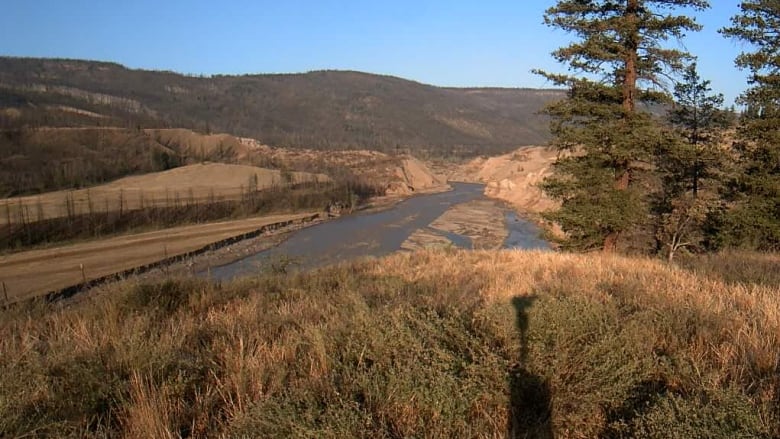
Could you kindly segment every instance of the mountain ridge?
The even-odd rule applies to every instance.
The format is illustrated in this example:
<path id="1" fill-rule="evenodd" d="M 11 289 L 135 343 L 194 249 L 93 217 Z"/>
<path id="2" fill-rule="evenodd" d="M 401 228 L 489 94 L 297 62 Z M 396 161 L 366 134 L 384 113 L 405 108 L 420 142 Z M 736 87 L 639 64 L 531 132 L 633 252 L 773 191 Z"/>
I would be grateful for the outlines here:
<path id="1" fill-rule="evenodd" d="M 186 128 L 204 132 L 225 132 L 239 136 L 256 138 L 272 146 L 323 149 L 370 149 L 388 152 L 404 149 L 423 156 L 470 156 L 510 151 L 519 146 L 544 143 L 549 137 L 547 122 L 538 112 L 549 101 L 564 96 L 561 90 L 493 87 L 440 87 L 398 77 L 348 70 L 322 70 L 300 73 L 193 76 L 167 71 L 131 69 L 114 62 L 65 59 L 0 57 L 0 128 L 14 128 L 20 126 L 113 126 L 156 128 Z"/>

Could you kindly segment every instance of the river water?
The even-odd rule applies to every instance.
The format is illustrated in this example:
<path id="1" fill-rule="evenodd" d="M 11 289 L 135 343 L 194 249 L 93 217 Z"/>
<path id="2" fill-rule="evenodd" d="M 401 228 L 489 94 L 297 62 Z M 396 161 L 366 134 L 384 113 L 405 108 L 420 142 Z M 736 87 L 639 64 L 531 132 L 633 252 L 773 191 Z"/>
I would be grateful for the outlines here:
<path id="1" fill-rule="evenodd" d="M 468 183 L 451 183 L 453 190 L 446 192 L 416 196 L 403 201 L 389 209 L 377 212 L 349 215 L 298 231 L 278 246 L 226 265 L 210 268 L 210 277 L 217 280 L 226 280 L 255 273 L 268 263 L 286 259 L 301 267 L 314 267 L 367 256 L 379 257 L 398 251 L 406 239 L 417 230 L 427 227 L 447 210 L 455 205 L 483 198 L 484 185 Z M 518 217 L 508 210 L 503 220 L 509 232 L 503 248 L 550 249 L 549 244 L 539 238 L 539 230 L 535 225 Z M 471 240 L 467 237 L 447 232 L 446 236 L 456 247 L 471 248 Z"/>

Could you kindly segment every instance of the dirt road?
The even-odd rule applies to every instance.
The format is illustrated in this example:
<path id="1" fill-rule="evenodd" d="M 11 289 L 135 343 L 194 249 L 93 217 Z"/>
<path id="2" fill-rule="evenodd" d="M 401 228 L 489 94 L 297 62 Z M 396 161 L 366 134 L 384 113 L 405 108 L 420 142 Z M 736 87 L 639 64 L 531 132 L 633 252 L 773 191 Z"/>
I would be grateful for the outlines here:
<path id="1" fill-rule="evenodd" d="M 316 213 L 307 213 L 269 216 L 232 221 L 179 227 L 146 233 L 123 236 L 102 240 L 0 256 L 0 281 L 5 283 L 9 303 L 33 297 L 91 280 L 156 262 L 166 258 L 191 252 L 213 243 L 251 232 L 272 224 L 288 221 L 300 221 Z M 5 300 L 0 290 L 0 304 Z"/>

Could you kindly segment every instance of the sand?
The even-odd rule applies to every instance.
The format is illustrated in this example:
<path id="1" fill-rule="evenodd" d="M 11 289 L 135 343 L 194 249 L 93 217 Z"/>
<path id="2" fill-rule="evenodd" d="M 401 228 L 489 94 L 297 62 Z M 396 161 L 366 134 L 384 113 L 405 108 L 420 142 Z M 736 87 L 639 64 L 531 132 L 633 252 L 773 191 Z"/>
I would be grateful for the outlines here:
<path id="1" fill-rule="evenodd" d="M 558 207 L 557 203 L 545 196 L 537 186 L 545 177 L 551 174 L 551 167 L 556 157 L 556 152 L 545 147 L 523 147 L 511 153 L 489 158 L 477 158 L 459 167 L 449 176 L 451 180 L 486 183 L 485 194 L 490 197 L 505 201 L 522 214 L 534 214 Z"/>
<path id="2" fill-rule="evenodd" d="M 452 233 L 469 238 L 473 249 L 500 249 L 508 234 L 504 221 L 505 208 L 501 206 L 495 201 L 482 199 L 456 205 L 446 211 L 426 228 L 416 230 L 401 246 L 401 250 L 412 251 L 434 247 L 447 247 L 455 245 L 446 235 Z"/>

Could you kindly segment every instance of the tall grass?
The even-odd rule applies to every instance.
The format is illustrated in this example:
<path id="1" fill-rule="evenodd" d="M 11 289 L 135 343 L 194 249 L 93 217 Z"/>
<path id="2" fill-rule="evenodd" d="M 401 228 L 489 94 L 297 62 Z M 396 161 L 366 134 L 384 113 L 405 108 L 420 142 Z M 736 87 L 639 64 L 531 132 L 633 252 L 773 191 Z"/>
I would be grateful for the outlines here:
<path id="1" fill-rule="evenodd" d="M 732 284 L 706 278 L 650 260 L 513 251 L 471 252 L 449 250 L 406 254 L 299 274 L 261 273 L 255 278 L 223 285 L 173 279 L 155 284 L 122 283 L 71 306 L 32 304 L 7 310 L 0 317 L 0 436 L 117 437 L 535 437 L 777 437 L 780 430 L 780 302 L 778 288 L 749 283 Z"/>
<path id="2" fill-rule="evenodd" d="M 66 216 L 40 220 L 30 213 L 34 206 L 17 206 L 13 220 L 6 205 L 9 221 L 0 227 L 0 250 L 20 250 L 43 244 L 102 237 L 131 231 L 164 228 L 180 225 L 246 217 L 254 215 L 317 209 L 323 209 L 332 202 L 347 205 L 362 202 L 381 193 L 381 188 L 365 183 L 352 181 L 335 183 L 302 183 L 284 187 L 247 191 L 239 199 L 231 200 L 210 199 L 203 201 L 194 200 L 190 197 L 176 197 L 164 206 L 153 205 L 131 210 L 122 209 L 101 211 L 95 208 L 86 213 L 77 213 L 70 207 Z M 120 199 L 115 205 L 123 205 Z"/>

